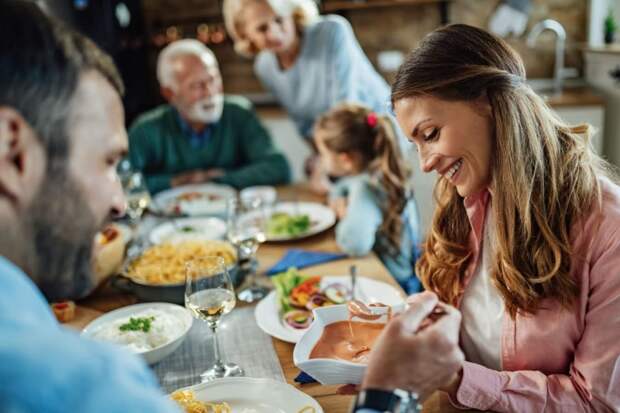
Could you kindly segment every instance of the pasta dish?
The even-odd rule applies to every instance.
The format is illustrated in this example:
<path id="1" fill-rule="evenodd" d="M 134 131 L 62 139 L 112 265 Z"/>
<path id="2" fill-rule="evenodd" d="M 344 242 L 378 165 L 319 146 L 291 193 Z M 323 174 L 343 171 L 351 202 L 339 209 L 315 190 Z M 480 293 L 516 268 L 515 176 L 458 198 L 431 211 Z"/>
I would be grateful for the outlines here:
<path id="1" fill-rule="evenodd" d="M 177 390 L 170 395 L 171 399 L 178 403 L 185 413 L 232 413 L 231 406 L 225 402 L 218 403 L 208 402 L 204 402 L 196 399 L 194 393 L 190 390 Z M 297 413 L 314 413 L 317 411 L 311 406 L 305 406 Z M 244 409 L 242 413 L 254 413 L 255 409 Z"/>
<path id="2" fill-rule="evenodd" d="M 166 285 L 183 283 L 185 279 L 185 266 L 187 262 L 203 256 L 218 256 L 222 257 L 227 268 L 237 261 L 236 249 L 229 243 L 224 241 L 186 241 L 176 244 L 167 243 L 148 248 L 144 253 L 130 264 L 125 272 L 127 276 L 138 283 L 154 285 Z"/>
<path id="3" fill-rule="evenodd" d="M 171 398 L 181 406 L 186 413 L 231 413 L 232 411 L 229 405 L 226 402 L 220 403 L 203 402 L 195 399 L 193 392 L 188 390 L 179 390 L 171 393 Z"/>

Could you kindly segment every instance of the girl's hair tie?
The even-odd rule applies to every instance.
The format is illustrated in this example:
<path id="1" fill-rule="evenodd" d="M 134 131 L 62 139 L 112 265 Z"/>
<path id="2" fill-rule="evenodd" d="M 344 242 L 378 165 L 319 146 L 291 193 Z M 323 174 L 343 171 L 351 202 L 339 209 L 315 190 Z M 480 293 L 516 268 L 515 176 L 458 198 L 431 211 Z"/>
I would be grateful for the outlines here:
<path id="1" fill-rule="evenodd" d="M 370 112 L 366 117 L 366 121 L 368 125 L 372 128 L 375 128 L 377 125 L 378 117 L 377 119 L 377 114 L 374 112 Z"/>

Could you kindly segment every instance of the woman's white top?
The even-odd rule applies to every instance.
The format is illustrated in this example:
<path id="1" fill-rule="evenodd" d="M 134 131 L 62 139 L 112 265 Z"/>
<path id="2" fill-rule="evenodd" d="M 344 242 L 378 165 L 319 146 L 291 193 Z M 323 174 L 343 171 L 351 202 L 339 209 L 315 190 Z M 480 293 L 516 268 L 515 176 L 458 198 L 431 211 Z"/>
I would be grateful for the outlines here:
<path id="1" fill-rule="evenodd" d="M 502 369 L 501 354 L 501 345 L 502 323 L 505 312 L 504 302 L 499 292 L 491 280 L 490 271 L 495 244 L 494 223 L 493 214 L 489 206 L 485 221 L 482 251 L 482 257 L 472 278 L 464 293 L 461 305 L 462 321 L 460 338 L 462 347 L 467 361 L 479 364 L 498 371 Z"/>

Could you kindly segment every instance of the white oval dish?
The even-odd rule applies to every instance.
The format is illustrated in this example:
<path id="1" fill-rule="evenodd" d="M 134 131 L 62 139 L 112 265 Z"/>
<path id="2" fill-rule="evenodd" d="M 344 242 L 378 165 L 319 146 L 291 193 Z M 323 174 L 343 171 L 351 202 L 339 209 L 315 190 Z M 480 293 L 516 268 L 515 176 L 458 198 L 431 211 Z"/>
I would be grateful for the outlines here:
<path id="1" fill-rule="evenodd" d="M 134 353 L 141 355 L 150 364 L 154 364 L 171 354 L 180 346 L 187 335 L 193 323 L 193 318 L 187 309 L 181 306 L 174 304 L 153 302 L 155 303 L 147 303 L 137 304 L 125 307 L 112 311 L 101 316 L 91 322 L 82 330 L 81 335 L 86 338 L 93 339 L 96 333 L 106 326 L 125 318 L 130 317 L 148 310 L 156 310 L 164 312 L 176 318 L 182 325 L 178 334 L 172 337 L 165 343 L 148 351 Z M 116 344 L 122 347 L 122 344 Z"/>
<path id="2" fill-rule="evenodd" d="M 349 314 L 348 306 L 344 304 L 318 308 L 313 311 L 314 317 L 314 321 L 296 345 L 294 349 L 293 357 L 295 365 L 323 385 L 342 384 L 357 384 L 361 383 L 366 368 L 366 364 L 355 363 L 342 360 L 332 359 L 310 359 L 310 354 L 323 333 L 325 326 L 336 322 L 348 320 Z M 385 318 L 376 321 L 376 322 L 385 324 Z"/>
<path id="3" fill-rule="evenodd" d="M 312 398 L 289 384 L 271 379 L 242 377 L 228 377 L 180 389 L 192 391 L 197 400 L 205 402 L 225 402 L 230 405 L 233 413 L 240 412 L 271 413 L 297 413 L 307 406 L 313 407 L 315 413 L 323 413 L 321 406 Z"/>
<path id="4" fill-rule="evenodd" d="M 219 240 L 223 239 L 226 233 L 226 224 L 222 219 L 212 217 L 208 218 L 179 218 L 174 220 L 174 222 L 166 222 L 159 225 L 152 230 L 149 235 L 149 239 L 151 243 L 157 245 L 166 242 L 177 243 L 182 241 L 199 240 Z M 194 228 L 193 232 L 185 232 L 184 228 Z"/>
<path id="5" fill-rule="evenodd" d="M 212 215 L 225 216 L 227 201 L 230 197 L 235 197 L 237 193 L 235 189 L 227 185 L 207 183 L 203 184 L 186 185 L 173 188 L 157 193 L 152 199 L 157 210 L 167 215 L 207 216 Z M 191 193 L 201 194 L 204 198 L 189 201 L 181 200 L 180 197 Z M 178 207 L 178 211 L 174 211 L 175 207 Z"/>

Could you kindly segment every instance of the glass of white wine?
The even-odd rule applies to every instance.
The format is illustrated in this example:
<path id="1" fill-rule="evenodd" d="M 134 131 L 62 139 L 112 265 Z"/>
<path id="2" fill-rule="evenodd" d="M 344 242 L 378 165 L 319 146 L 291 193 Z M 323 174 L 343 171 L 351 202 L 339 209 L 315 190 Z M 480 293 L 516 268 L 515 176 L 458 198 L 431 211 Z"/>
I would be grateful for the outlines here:
<path id="1" fill-rule="evenodd" d="M 185 305 L 192 313 L 194 317 L 207 323 L 213 334 L 215 362 L 213 366 L 200 375 L 203 382 L 225 377 L 243 376 L 244 372 L 239 366 L 233 363 L 224 363 L 221 359 L 219 345 L 217 337 L 217 328 L 223 315 L 227 314 L 235 307 L 236 301 L 232 282 L 222 257 L 216 256 L 204 256 L 192 260 L 186 263 L 186 278 Z"/>
<path id="2" fill-rule="evenodd" d="M 141 172 L 137 171 L 132 171 L 122 176 L 121 177 L 122 182 L 127 205 L 126 213 L 132 223 L 135 223 L 140 220 L 145 211 L 149 206 L 151 202 L 150 194 L 146 185 L 145 179 Z"/>
<path id="3" fill-rule="evenodd" d="M 246 264 L 249 270 L 249 285 L 237 294 L 240 300 L 250 303 L 261 299 L 267 295 L 268 289 L 257 284 L 256 281 L 256 263 L 255 256 L 260 244 L 266 240 L 266 234 L 265 230 L 266 222 L 266 213 L 264 203 L 258 198 L 253 198 L 242 200 L 235 198 L 230 198 L 227 202 L 227 235 L 230 242 L 237 247 L 239 258 L 241 264 Z"/>

